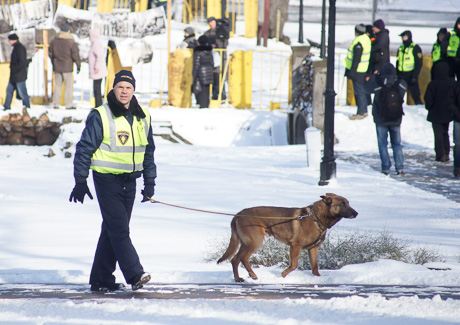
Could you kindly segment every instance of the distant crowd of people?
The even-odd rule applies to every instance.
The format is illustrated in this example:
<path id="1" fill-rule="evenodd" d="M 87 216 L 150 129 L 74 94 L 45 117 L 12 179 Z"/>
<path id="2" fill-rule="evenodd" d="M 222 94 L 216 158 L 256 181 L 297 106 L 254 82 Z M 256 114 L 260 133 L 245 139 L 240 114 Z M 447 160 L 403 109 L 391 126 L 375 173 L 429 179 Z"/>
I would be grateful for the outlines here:
<path id="1" fill-rule="evenodd" d="M 390 174 L 391 162 L 388 152 L 388 134 L 392 145 L 396 174 L 404 176 L 404 160 L 401 143 L 400 125 L 402 121 L 404 96 L 408 90 L 414 101 L 415 105 L 423 105 L 419 84 L 419 75 L 422 67 L 423 57 L 421 48 L 412 39 L 412 34 L 410 30 L 403 31 L 400 35 L 402 40 L 402 45 L 398 48 L 397 55 L 396 67 L 390 63 L 390 49 L 389 32 L 382 19 L 378 19 L 371 25 L 360 24 L 355 26 L 355 38 L 348 49 L 347 56 L 344 61 L 345 68 L 345 76 L 352 81 L 357 109 L 356 114 L 350 116 L 350 120 L 359 120 L 368 116 L 367 106 L 372 103 L 370 94 L 374 94 L 372 105 L 372 113 L 376 129 L 382 173 L 386 175 Z M 460 178 L 460 16 L 455 23 L 453 30 L 449 31 L 445 28 L 441 28 L 437 34 L 437 39 L 432 48 L 431 55 L 432 62 L 431 73 L 431 79 L 424 95 L 425 107 L 428 111 L 427 118 L 432 124 L 434 136 L 435 161 L 445 162 L 449 161 L 450 148 L 449 131 L 449 123 L 454 121 L 454 166 L 453 175 Z"/>
<path id="2" fill-rule="evenodd" d="M 225 19 L 217 19 L 214 17 L 209 17 L 207 21 L 209 29 L 196 40 L 194 28 L 190 27 L 186 27 L 184 31 L 184 40 L 177 46 L 180 48 L 189 48 L 194 50 L 192 91 L 195 95 L 196 101 L 200 108 L 209 107 L 210 99 L 218 100 L 220 95 L 220 99 L 226 99 L 226 93 L 224 85 L 221 85 L 221 78 L 225 77 L 223 74 L 227 58 L 226 49 L 228 45 L 229 30 L 228 21 Z M 213 51 L 213 49 L 221 49 L 224 51 Z M 212 84 L 212 93 L 209 92 Z"/>
<path id="3" fill-rule="evenodd" d="M 60 30 L 54 39 L 50 42 L 48 50 L 49 56 L 52 63 L 54 75 L 53 106 L 58 110 L 61 103 L 62 87 L 65 86 L 64 95 L 64 104 L 66 109 L 75 109 L 73 102 L 74 66 L 76 66 L 76 73 L 79 74 L 81 67 L 81 61 L 78 45 L 71 34 L 69 25 L 64 23 L 59 26 Z M 31 60 L 27 59 L 27 54 L 24 45 L 20 43 L 17 33 L 13 33 L 8 36 L 9 43 L 13 48 L 10 59 L 10 77 L 6 92 L 6 98 L 4 104 L 4 110 L 10 110 L 14 92 L 17 91 L 17 98 L 22 99 L 23 104 L 26 108 L 30 108 L 30 101 L 26 86 L 28 67 Z M 95 107 L 102 105 L 102 95 L 101 88 L 102 80 L 108 75 L 105 54 L 105 48 L 100 39 L 100 31 L 94 28 L 90 33 L 91 46 L 88 54 L 89 72 L 89 78 L 93 80 L 93 91 L 95 99 Z"/>

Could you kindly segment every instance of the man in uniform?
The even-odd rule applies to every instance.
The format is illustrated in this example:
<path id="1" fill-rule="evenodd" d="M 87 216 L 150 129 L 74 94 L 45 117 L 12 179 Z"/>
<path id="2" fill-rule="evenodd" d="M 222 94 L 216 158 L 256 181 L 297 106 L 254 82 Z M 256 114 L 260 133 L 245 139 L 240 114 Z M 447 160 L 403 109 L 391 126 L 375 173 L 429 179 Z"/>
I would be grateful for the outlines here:
<path id="1" fill-rule="evenodd" d="M 107 103 L 91 111 L 88 117 L 80 140 L 77 144 L 74 162 L 74 175 L 76 184 L 70 196 L 70 201 L 83 203 L 85 195 L 92 197 L 86 182 L 90 167 L 93 171 L 93 178 L 103 220 L 102 227 L 89 280 L 92 291 L 112 291 L 124 289 L 124 285 L 116 282 L 113 274 L 117 262 L 127 283 L 131 285 L 133 290 L 137 290 L 150 280 L 150 275 L 144 271 L 130 237 L 129 225 L 136 192 L 136 179 L 143 175 L 145 188 L 140 192 L 143 196 L 142 202 L 148 201 L 154 194 L 156 167 L 153 156 L 155 148 L 152 133 L 150 114 L 147 109 L 141 108 L 134 95 L 135 81 L 132 71 L 122 70 L 115 75 L 113 86 L 107 97 Z"/>
<path id="2" fill-rule="evenodd" d="M 460 83 L 460 16 L 456 22 L 453 30 L 446 34 L 442 42 L 441 47 L 441 58 L 446 59 L 449 65 L 449 69 L 450 77 L 455 78 L 455 76 Z"/>
<path id="3" fill-rule="evenodd" d="M 400 34 L 403 44 L 399 48 L 397 52 L 397 57 L 396 68 L 398 77 L 406 81 L 408 89 L 414 101 L 415 105 L 423 105 L 420 96 L 419 82 L 418 78 L 422 67 L 423 59 L 422 51 L 419 45 L 418 45 L 412 41 L 412 35 L 411 31 L 407 30 Z"/>
<path id="4" fill-rule="evenodd" d="M 352 120 L 362 119 L 368 115 L 367 110 L 367 98 L 364 89 L 365 77 L 368 70 L 371 48 L 371 41 L 369 37 L 366 33 L 366 28 L 364 24 L 355 25 L 355 38 L 350 46 L 348 50 L 347 56 L 344 60 L 345 69 L 345 77 L 352 79 L 355 99 L 357 106 L 357 113 L 349 117 Z"/>

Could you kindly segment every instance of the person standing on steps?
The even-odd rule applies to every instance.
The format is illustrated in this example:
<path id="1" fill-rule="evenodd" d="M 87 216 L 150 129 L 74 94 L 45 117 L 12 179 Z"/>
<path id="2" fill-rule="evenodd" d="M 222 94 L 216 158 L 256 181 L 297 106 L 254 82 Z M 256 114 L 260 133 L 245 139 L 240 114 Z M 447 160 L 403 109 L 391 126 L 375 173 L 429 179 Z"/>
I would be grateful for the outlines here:
<path id="1" fill-rule="evenodd" d="M 74 162 L 74 170 L 75 186 L 68 200 L 83 203 L 85 195 L 93 199 L 87 184 L 89 169 L 93 170 L 93 179 L 103 220 L 89 281 L 92 291 L 114 291 L 124 289 L 124 285 L 116 282 L 113 273 L 118 263 L 126 282 L 132 286 L 132 290 L 138 290 L 151 279 L 150 275 L 144 271 L 137 253 L 131 241 L 129 226 L 136 193 L 136 179 L 142 175 L 144 180 L 144 188 L 141 192 L 143 197 L 142 202 L 147 202 L 154 194 L 156 167 L 154 160 L 155 145 L 153 141 L 150 112 L 140 106 L 134 94 L 136 80 L 131 71 L 122 70 L 115 75 L 113 86 L 107 97 L 107 103 L 93 110 L 89 114 L 80 140 L 77 144 Z"/>

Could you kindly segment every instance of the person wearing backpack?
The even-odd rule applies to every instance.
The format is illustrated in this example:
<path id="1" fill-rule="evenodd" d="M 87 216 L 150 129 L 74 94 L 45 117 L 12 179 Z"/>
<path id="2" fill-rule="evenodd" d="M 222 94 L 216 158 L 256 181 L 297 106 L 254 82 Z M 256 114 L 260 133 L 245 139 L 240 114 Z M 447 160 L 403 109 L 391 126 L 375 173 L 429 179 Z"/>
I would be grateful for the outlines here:
<path id="1" fill-rule="evenodd" d="M 389 175 L 391 166 L 391 162 L 388 150 L 388 133 L 389 135 L 393 153 L 396 175 L 404 175 L 404 160 L 401 142 L 401 138 L 400 127 L 404 113 L 403 110 L 404 95 L 407 89 L 407 84 L 404 80 L 397 77 L 396 68 L 389 62 L 384 64 L 380 72 L 371 76 L 364 86 L 365 91 L 369 94 L 374 93 L 374 97 L 372 109 L 373 119 L 376 125 L 376 129 L 379 153 L 381 161 L 381 170 L 383 174 Z"/>
<path id="2" fill-rule="evenodd" d="M 434 136 L 435 161 L 445 162 L 449 160 L 450 147 L 449 132 L 449 125 L 452 120 L 452 115 L 447 103 L 448 94 L 454 86 L 455 80 L 449 77 L 449 66 L 447 62 L 442 60 L 437 62 L 433 65 L 431 73 L 433 80 L 430 81 L 428 85 L 424 96 L 425 106 L 428 111 L 427 120 L 431 122 Z"/>

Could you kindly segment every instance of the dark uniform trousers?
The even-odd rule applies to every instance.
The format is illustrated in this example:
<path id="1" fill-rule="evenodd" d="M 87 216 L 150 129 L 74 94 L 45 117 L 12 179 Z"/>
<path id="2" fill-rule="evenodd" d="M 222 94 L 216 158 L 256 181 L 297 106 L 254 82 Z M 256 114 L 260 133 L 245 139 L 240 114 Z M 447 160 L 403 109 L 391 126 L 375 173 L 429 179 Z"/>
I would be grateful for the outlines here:
<path id="1" fill-rule="evenodd" d="M 90 284 L 106 284 L 115 283 L 115 278 L 113 274 L 116 268 L 117 261 L 127 283 L 132 285 L 137 275 L 143 273 L 143 268 L 140 262 L 139 257 L 133 245 L 129 236 L 129 225 L 136 192 L 136 178 L 131 174 L 118 175 L 93 172 L 93 178 L 103 220 L 100 235 L 90 276 Z"/>

